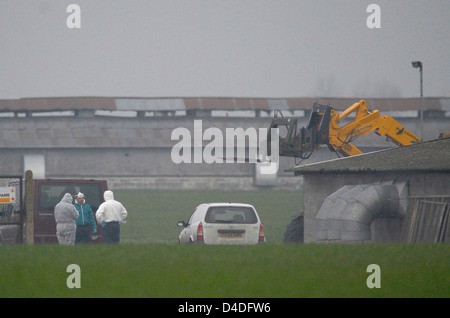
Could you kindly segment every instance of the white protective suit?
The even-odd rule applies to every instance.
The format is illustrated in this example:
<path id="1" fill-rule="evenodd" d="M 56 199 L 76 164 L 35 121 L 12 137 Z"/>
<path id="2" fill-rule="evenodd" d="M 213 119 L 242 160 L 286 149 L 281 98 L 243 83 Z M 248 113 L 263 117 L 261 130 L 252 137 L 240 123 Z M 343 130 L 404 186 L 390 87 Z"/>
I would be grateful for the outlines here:
<path id="1" fill-rule="evenodd" d="M 100 205 L 95 215 L 98 223 L 107 222 L 105 223 L 114 222 L 118 222 L 121 224 L 126 222 L 124 221 L 127 216 L 127 211 L 121 203 L 115 200 L 114 201 L 114 196 L 112 191 L 108 190 L 104 192 L 104 198 L 105 202 Z"/>
<path id="2" fill-rule="evenodd" d="M 55 207 L 54 213 L 56 224 L 56 233 L 58 240 L 59 244 L 64 245 L 74 245 L 75 241 L 76 231 L 76 220 L 80 214 L 76 209 L 72 203 L 72 196 L 70 193 L 66 193 L 61 200 Z"/>

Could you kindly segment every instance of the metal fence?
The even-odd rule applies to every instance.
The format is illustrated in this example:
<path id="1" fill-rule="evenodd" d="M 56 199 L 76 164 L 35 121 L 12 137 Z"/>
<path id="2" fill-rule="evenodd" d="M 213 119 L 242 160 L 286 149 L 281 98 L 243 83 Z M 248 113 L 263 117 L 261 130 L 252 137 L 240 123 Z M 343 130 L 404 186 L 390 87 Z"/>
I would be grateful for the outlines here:
<path id="1" fill-rule="evenodd" d="M 407 215 L 404 221 L 402 232 L 402 241 L 408 243 L 417 243 L 421 242 L 426 243 L 450 243 L 450 224 L 449 219 L 450 207 L 450 196 L 428 196 L 426 197 L 411 197 L 409 200 Z"/>

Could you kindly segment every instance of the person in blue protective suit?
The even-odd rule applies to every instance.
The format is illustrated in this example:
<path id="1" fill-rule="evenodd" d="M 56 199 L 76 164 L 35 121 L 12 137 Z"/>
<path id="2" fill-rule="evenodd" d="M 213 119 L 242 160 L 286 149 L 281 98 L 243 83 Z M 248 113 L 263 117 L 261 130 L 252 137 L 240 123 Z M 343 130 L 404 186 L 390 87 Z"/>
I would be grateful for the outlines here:
<path id="1" fill-rule="evenodd" d="M 76 224 L 75 220 L 78 218 L 79 214 L 75 207 L 73 206 L 72 201 L 73 199 L 71 193 L 65 193 L 63 197 L 60 202 L 56 205 L 54 210 L 54 214 L 56 225 L 56 233 L 59 244 L 64 245 L 74 245 L 75 241 L 76 231 Z"/>
<path id="2" fill-rule="evenodd" d="M 76 209 L 79 213 L 79 217 L 76 220 L 77 229 L 76 230 L 76 237 L 75 242 L 76 244 L 81 243 L 91 243 L 90 228 L 92 228 L 92 233 L 95 235 L 97 231 L 97 227 L 92 209 L 85 201 L 84 193 L 79 192 L 76 196 L 74 205 Z"/>

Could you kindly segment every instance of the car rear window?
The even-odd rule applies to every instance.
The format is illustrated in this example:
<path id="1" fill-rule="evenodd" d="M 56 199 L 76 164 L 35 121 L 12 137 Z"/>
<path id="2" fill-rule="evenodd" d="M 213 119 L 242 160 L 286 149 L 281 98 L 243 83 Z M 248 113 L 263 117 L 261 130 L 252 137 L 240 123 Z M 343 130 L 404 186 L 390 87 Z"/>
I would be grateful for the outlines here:
<path id="1" fill-rule="evenodd" d="M 247 224 L 252 224 L 257 223 L 257 218 L 255 213 L 253 209 L 248 207 L 210 207 L 207 212 L 205 216 L 205 222 L 210 223 Z"/>

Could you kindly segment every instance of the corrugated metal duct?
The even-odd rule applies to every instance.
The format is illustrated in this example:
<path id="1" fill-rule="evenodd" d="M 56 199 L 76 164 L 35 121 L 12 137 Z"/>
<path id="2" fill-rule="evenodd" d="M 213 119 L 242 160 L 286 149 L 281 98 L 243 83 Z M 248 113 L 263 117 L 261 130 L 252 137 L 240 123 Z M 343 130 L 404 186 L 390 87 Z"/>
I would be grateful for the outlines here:
<path id="1" fill-rule="evenodd" d="M 370 227 L 374 218 L 404 218 L 407 204 L 407 187 L 405 183 L 397 184 L 391 183 L 376 184 L 346 185 L 326 198 L 316 216 L 316 241 L 371 241 Z"/>

